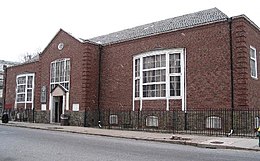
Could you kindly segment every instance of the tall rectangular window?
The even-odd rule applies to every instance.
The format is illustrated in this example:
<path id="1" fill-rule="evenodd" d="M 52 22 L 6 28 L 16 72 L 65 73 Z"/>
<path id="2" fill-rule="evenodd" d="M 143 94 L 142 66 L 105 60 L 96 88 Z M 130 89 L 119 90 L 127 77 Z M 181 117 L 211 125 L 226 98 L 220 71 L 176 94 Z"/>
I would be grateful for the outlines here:
<path id="1" fill-rule="evenodd" d="M 32 103 L 33 99 L 34 85 L 34 74 L 21 74 L 23 75 L 18 75 L 16 79 L 16 102 L 19 103 Z"/>
<path id="2" fill-rule="evenodd" d="M 50 71 L 51 85 L 51 89 L 55 88 L 56 85 L 61 85 L 64 89 L 69 90 L 70 74 L 70 59 L 59 59 L 61 60 L 56 60 L 51 63 L 50 68 L 51 68 Z"/>
<path id="3" fill-rule="evenodd" d="M 173 53 L 169 55 L 169 68 L 170 84 L 170 96 L 181 96 L 181 57 L 180 53 Z"/>
<path id="4" fill-rule="evenodd" d="M 135 72 L 134 70 L 135 74 L 135 87 L 134 85 L 135 91 L 135 97 L 139 97 L 140 96 L 139 91 L 140 93 L 140 59 L 136 59 L 135 62 Z"/>
<path id="5" fill-rule="evenodd" d="M 257 64 L 256 49 L 254 47 L 250 46 L 250 63 L 251 73 L 251 77 L 256 78 L 257 78 Z"/>

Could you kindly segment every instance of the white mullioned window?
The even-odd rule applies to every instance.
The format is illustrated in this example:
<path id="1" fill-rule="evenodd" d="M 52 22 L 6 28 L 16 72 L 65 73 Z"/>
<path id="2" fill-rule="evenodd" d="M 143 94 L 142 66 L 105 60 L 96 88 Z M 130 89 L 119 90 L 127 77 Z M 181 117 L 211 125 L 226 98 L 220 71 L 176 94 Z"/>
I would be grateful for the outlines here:
<path id="1" fill-rule="evenodd" d="M 64 59 L 62 59 L 56 60 L 52 62 L 51 61 L 50 70 L 50 79 L 51 89 L 55 88 L 56 85 L 61 85 L 64 89 L 69 90 L 70 76 L 70 59 L 68 58 Z"/>
<path id="2" fill-rule="evenodd" d="M 167 50 L 163 50 L 153 51 L 145 53 L 138 55 L 133 58 L 133 65 L 134 69 L 133 70 L 134 74 L 133 75 L 134 79 L 133 84 L 134 89 L 133 90 L 133 96 L 135 100 L 160 99 L 182 99 L 184 92 L 184 49 L 169 49 Z"/>
<path id="3" fill-rule="evenodd" d="M 32 73 L 28 74 L 22 74 L 17 76 L 16 81 L 16 103 L 31 103 L 33 102 L 34 92 L 34 74 Z"/>
<path id="4" fill-rule="evenodd" d="M 250 63 L 251 73 L 251 77 L 256 78 L 257 78 L 257 62 L 256 49 L 254 47 L 250 46 Z"/>

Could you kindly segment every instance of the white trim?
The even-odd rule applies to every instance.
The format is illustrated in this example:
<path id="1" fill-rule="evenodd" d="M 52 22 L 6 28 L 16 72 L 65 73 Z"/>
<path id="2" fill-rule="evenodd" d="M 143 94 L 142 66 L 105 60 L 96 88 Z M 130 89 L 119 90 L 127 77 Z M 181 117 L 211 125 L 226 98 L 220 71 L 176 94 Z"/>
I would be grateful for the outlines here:
<path id="1" fill-rule="evenodd" d="M 15 104 L 15 108 L 17 108 L 17 104 L 21 104 L 24 103 L 24 108 L 27 109 L 27 103 L 28 103 L 32 104 L 31 108 L 33 109 L 34 105 L 34 92 L 35 82 L 34 84 L 35 77 L 35 73 L 27 73 L 25 74 L 20 74 L 16 76 L 16 91 Z M 24 95 L 24 101 L 19 101 L 19 102 L 17 101 L 18 95 L 19 94 L 21 94 L 24 93 L 25 97 Z M 23 84 L 19 84 L 18 86 L 18 78 L 22 78 L 20 77 L 25 77 L 25 83 Z M 32 94 L 31 97 L 31 101 L 27 101 L 28 89 L 31 89 Z M 19 93 L 18 92 L 18 87 L 22 85 L 26 86 L 25 87 L 24 92 Z M 28 77 L 32 77 L 32 87 L 30 88 L 28 88 Z"/>
<path id="2" fill-rule="evenodd" d="M 64 114 L 65 112 L 65 110 L 69 110 L 69 102 L 68 104 L 69 100 L 69 92 L 65 92 L 61 95 L 56 96 L 58 97 L 62 97 L 62 113 L 60 114 Z M 54 97 L 56 97 L 51 94 L 53 93 L 50 93 L 49 100 L 50 100 L 49 102 L 50 118 L 50 123 L 53 123 L 53 112 L 55 104 L 54 101 Z"/>
<path id="3" fill-rule="evenodd" d="M 135 111 L 135 80 L 137 79 L 133 79 L 133 85 L 132 83 L 133 87 L 133 99 L 132 102 L 133 100 L 132 104 L 133 104 L 132 110 Z M 137 59 L 133 59 L 133 73 L 132 71 L 133 75 L 133 78 L 135 78 L 135 60 Z"/>
<path id="4" fill-rule="evenodd" d="M 182 102 L 181 100 L 182 108 L 180 109 L 186 113 L 187 110 L 186 105 L 187 100 L 186 89 L 186 82 L 187 84 L 186 77 L 186 51 L 184 48 L 183 50 L 184 50 L 182 55 L 181 53 L 181 70 L 184 70 L 180 72 L 182 73 L 181 81 L 184 83 L 181 83 L 181 88 Z"/>
<path id="5" fill-rule="evenodd" d="M 143 98 L 143 72 L 140 71 L 140 77 L 139 86 L 139 90 L 140 104 L 139 110 L 142 111 L 143 101 L 142 102 Z M 140 69 L 143 69 L 143 57 L 141 57 L 140 60 Z"/>
<path id="6" fill-rule="evenodd" d="M 251 77 L 257 79 L 258 77 L 257 62 L 257 57 L 256 52 L 257 54 L 256 48 L 255 48 L 252 46 L 250 46 L 250 52 L 249 50 L 250 58 L 250 62 L 252 59 L 255 63 L 255 70 L 256 76 L 253 76 L 251 71 L 252 71 L 251 67 L 251 63 L 249 63 L 250 65 L 250 69 Z M 251 48 L 254 52 L 254 57 L 251 57 L 251 52 L 250 54 L 251 50 Z"/>
<path id="7" fill-rule="evenodd" d="M 62 114 L 66 113 L 65 112 L 65 108 L 66 104 L 65 105 L 66 99 L 65 101 L 66 95 L 67 94 L 63 94 L 62 97 Z"/>
<path id="8" fill-rule="evenodd" d="M 69 92 L 66 92 L 66 110 L 69 110 Z"/>
<path id="9" fill-rule="evenodd" d="M 52 106 L 53 102 L 53 97 L 51 93 L 50 92 L 49 99 L 49 103 L 50 117 L 50 123 L 53 123 L 52 118 L 52 112 L 53 114 L 52 108 L 53 104 Z"/>
<path id="10" fill-rule="evenodd" d="M 169 106 L 170 92 L 170 83 L 168 83 L 166 82 L 170 82 L 169 69 L 169 54 L 166 54 L 166 77 L 165 82 L 166 80 L 165 84 L 166 83 L 166 111 L 169 111 Z"/>

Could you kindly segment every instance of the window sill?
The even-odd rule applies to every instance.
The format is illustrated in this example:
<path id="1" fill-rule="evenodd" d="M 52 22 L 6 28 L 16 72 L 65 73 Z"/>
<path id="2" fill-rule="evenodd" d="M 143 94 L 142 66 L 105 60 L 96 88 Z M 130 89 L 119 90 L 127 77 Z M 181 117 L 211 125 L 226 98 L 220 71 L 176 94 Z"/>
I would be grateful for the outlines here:
<path id="1" fill-rule="evenodd" d="M 165 100 L 168 98 L 164 97 L 149 97 L 151 98 L 144 97 L 146 98 L 142 98 L 142 100 Z M 182 96 L 178 96 L 174 97 L 169 97 L 170 100 L 181 100 L 182 98 Z M 135 100 L 141 100 L 141 98 L 135 98 Z"/>

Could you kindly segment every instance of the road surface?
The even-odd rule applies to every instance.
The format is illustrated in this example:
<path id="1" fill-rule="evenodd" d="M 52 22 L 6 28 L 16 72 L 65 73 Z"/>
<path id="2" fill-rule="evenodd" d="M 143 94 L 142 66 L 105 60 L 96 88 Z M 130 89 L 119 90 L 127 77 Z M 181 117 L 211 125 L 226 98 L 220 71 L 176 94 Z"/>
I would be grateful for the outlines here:
<path id="1" fill-rule="evenodd" d="M 200 148 L 189 146 L 145 141 L 125 139 L 80 134 L 42 130 L 38 130 L 25 128 L 2 126 L 0 124 L 0 161 L 75 161 L 79 161 L 83 160 L 88 161 L 244 161 L 248 160 L 252 161 L 256 161 L 260 160 L 260 152 L 248 151 L 209 149 Z"/>

